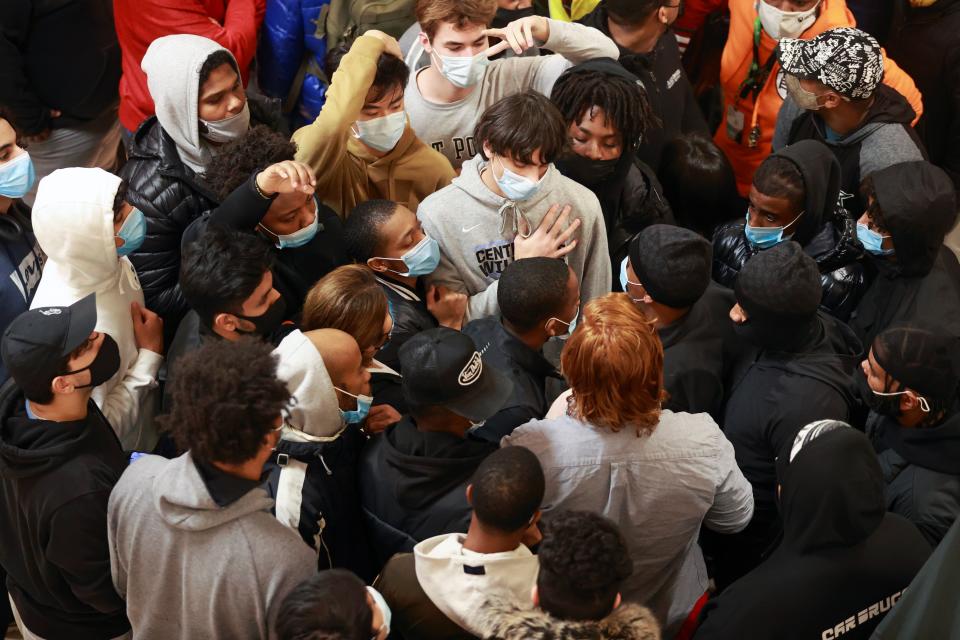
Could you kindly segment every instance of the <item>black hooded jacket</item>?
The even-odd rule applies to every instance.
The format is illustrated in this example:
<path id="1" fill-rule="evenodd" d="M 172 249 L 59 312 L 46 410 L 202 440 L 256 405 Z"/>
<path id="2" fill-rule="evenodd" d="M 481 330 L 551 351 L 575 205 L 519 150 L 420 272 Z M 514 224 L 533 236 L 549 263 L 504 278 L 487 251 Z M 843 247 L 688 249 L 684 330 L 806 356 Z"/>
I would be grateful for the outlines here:
<path id="1" fill-rule="evenodd" d="M 784 102 L 778 115 L 772 149 L 776 151 L 802 140 L 815 140 L 826 144 L 839 161 L 841 169 L 840 189 L 849 199 L 845 206 L 857 219 L 866 207 L 858 192 L 863 178 L 883 168 L 904 162 L 916 161 L 926 158 L 926 152 L 911 124 L 916 114 L 905 98 L 894 89 L 882 84 L 877 87 L 872 102 L 862 122 L 856 130 L 837 140 L 828 140 L 823 122 L 816 112 L 801 109 L 788 97 Z"/>
<path id="2" fill-rule="evenodd" d="M 960 0 L 940 0 L 928 7 L 911 7 L 907 0 L 894 2 L 896 8 L 890 35 L 886 43 L 887 54 L 912 78 L 923 97 L 923 112 L 916 129 L 928 152 L 931 162 L 945 169 L 960 189 L 960 49 L 957 45 L 957 34 L 960 30 Z"/>
<path id="3" fill-rule="evenodd" d="M 660 38 L 651 52 L 644 54 L 633 53 L 619 45 L 619 63 L 641 81 L 645 89 L 653 111 L 662 120 L 662 126 L 647 131 L 643 141 L 637 150 L 637 158 L 655 171 L 659 171 L 663 150 L 667 143 L 680 134 L 694 132 L 699 132 L 706 136 L 711 135 L 695 98 L 692 87 L 684 70 L 678 45 L 674 33 L 668 29 Z M 578 21 L 582 24 L 595 28 L 611 38 L 607 11 L 602 3 L 593 11 Z"/>
<path id="4" fill-rule="evenodd" d="M 401 421 L 370 441 L 362 454 L 360 474 L 361 502 L 377 557 L 384 563 L 395 552 L 410 551 L 416 542 L 444 533 L 467 531 L 472 510 L 466 499 L 465 490 L 476 468 L 497 446 L 493 444 L 440 432 L 425 432 L 418 430 L 412 417 L 406 415 Z"/>
<path id="5" fill-rule="evenodd" d="M 776 483 L 775 460 L 788 452 L 797 433 L 806 425 L 821 419 L 847 420 L 856 398 L 852 375 L 860 361 L 861 345 L 848 327 L 830 316 L 819 314 L 814 321 L 811 336 L 807 343 L 786 352 L 759 349 L 753 345 L 745 350 L 733 373 L 723 423 L 725 434 L 734 447 L 738 466 L 753 486 L 755 502 L 754 521 L 775 516 Z"/>
<path id="6" fill-rule="evenodd" d="M 872 413 L 868 421 L 867 429 L 876 450 L 886 486 L 886 508 L 913 522 L 931 545 L 936 547 L 960 514 L 960 413 L 952 413 L 938 426 L 923 428 L 904 428 L 893 418 Z"/>
<path id="7" fill-rule="evenodd" d="M 957 220 L 956 196 L 952 183 L 944 172 L 926 162 L 910 162 L 878 171 L 873 177 L 877 201 L 887 233 L 891 235 L 896 254 L 893 258 L 869 256 L 870 263 L 878 272 L 852 315 L 849 324 L 865 345 L 872 344 L 875 337 L 892 324 L 920 320 L 937 326 L 955 336 L 960 336 L 960 266 L 955 255 L 943 245 L 943 238 Z"/>
<path id="8" fill-rule="evenodd" d="M 840 187 L 840 165 L 829 150 L 823 144 L 810 140 L 805 140 L 784 148 L 775 154 L 791 160 L 803 176 L 805 187 L 805 206 L 792 239 L 800 244 L 806 253 L 815 259 L 820 270 L 823 293 L 821 309 L 842 320 L 847 320 L 868 286 L 864 270 L 860 262 L 865 252 L 857 238 L 856 223 L 839 201 Z M 720 226 L 714 234 L 713 280 L 726 287 L 732 288 L 738 274 L 748 260 L 760 251 L 748 241 L 744 233 L 745 221 L 733 221 Z"/>
<path id="9" fill-rule="evenodd" d="M 203 213 L 217 206 L 217 199 L 194 172 L 180 160 L 175 142 L 163 129 L 154 115 L 140 125 L 132 140 L 129 158 L 120 175 L 128 183 L 127 202 L 142 211 L 146 220 L 146 236 L 139 250 L 129 256 L 137 272 L 144 294 L 146 306 L 164 319 L 166 332 L 171 338 L 180 320 L 189 308 L 178 284 L 180 261 L 181 237 L 188 226 Z"/>
<path id="10" fill-rule="evenodd" d="M 131 628 L 125 616 L 125 604 L 113 588 L 107 536 L 107 509 L 110 492 L 128 463 L 118 439 L 93 401 L 89 401 L 86 420 L 61 423 L 30 419 L 25 412 L 24 395 L 11 379 L 0 390 L 0 563 L 8 573 L 6 586 L 28 630 L 47 639 L 98 640 L 120 636 Z"/>
<path id="11" fill-rule="evenodd" d="M 866 436 L 852 428 L 843 427 L 824 433 L 804 446 L 783 469 L 781 503 L 784 525 L 783 541 L 766 561 L 705 606 L 695 638 L 699 640 L 746 638 L 753 640 L 866 639 L 898 599 L 930 554 L 930 548 L 914 526 L 899 516 L 885 512 L 881 473 Z"/>
<path id="12" fill-rule="evenodd" d="M 676 224 L 669 204 L 663 194 L 663 189 L 654 171 L 636 156 L 639 141 L 624 141 L 620 158 L 609 176 L 595 182 L 576 170 L 576 164 L 569 158 L 561 158 L 555 164 L 563 175 L 578 182 L 592 191 L 598 197 L 604 217 L 609 249 L 614 273 L 618 272 L 620 263 L 627 254 L 627 248 L 634 235 L 654 224 Z M 640 82 L 636 75 L 627 70 L 616 61 L 606 58 L 599 58 L 581 63 L 568 70 L 565 74 L 575 74 L 580 71 L 590 71 L 619 76 L 635 83 Z"/>

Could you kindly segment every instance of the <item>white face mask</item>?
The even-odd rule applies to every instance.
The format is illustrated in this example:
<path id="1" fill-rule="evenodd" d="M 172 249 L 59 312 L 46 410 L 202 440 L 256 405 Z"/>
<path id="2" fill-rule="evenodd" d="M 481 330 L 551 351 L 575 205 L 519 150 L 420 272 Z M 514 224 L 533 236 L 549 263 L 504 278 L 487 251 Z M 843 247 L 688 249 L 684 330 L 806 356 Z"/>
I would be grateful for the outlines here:
<path id="1" fill-rule="evenodd" d="M 444 56 L 434 53 L 439 60 L 438 69 L 442 76 L 457 87 L 466 88 L 476 85 L 483 77 L 490 62 L 487 56 L 489 51 L 485 50 L 471 57 L 457 56 Z"/>
<path id="2" fill-rule="evenodd" d="M 218 143 L 224 143 L 229 142 L 237 138 L 246 133 L 249 128 L 250 115 L 248 103 L 245 102 L 243 109 L 235 115 L 221 120 L 212 122 L 204 120 L 200 120 L 206 127 L 206 133 L 201 133 L 202 137 L 211 142 Z"/>
<path id="3" fill-rule="evenodd" d="M 384 153 L 392 150 L 400 139 L 405 131 L 407 121 L 405 111 L 401 111 L 366 121 L 359 121 L 355 122 L 357 130 L 355 136 L 371 148 Z"/>
<path id="4" fill-rule="evenodd" d="M 776 40 L 783 38 L 796 38 L 813 25 L 817 18 L 817 12 L 820 2 L 818 2 L 808 10 L 802 11 L 787 12 L 767 4 L 766 0 L 757 0 L 758 4 L 757 8 L 762 27 L 770 37 Z"/>

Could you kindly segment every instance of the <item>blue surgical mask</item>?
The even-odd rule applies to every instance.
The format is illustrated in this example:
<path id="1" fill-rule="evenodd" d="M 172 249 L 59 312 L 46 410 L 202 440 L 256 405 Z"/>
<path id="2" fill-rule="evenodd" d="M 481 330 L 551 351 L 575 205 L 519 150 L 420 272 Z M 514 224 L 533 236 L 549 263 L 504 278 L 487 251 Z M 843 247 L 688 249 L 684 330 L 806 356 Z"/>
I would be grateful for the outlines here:
<path id="1" fill-rule="evenodd" d="M 637 282 L 633 282 L 628 279 L 627 269 L 629 256 L 624 258 L 621 264 L 620 275 L 620 282 L 623 292 L 629 296 L 630 294 L 628 287 L 629 283 L 635 286 L 642 286 L 642 284 Z M 630 297 L 633 302 L 640 302 L 641 299 Z"/>
<path id="2" fill-rule="evenodd" d="M 783 233 L 785 228 L 797 220 L 805 212 L 801 211 L 789 224 L 779 227 L 754 227 L 749 224 L 749 211 L 745 216 L 746 222 L 744 232 L 749 242 L 756 247 L 760 249 L 767 249 L 776 245 L 785 240 L 789 240 L 793 234 L 784 237 Z"/>
<path id="3" fill-rule="evenodd" d="M 439 54 L 435 54 L 439 60 L 438 72 L 452 84 L 460 88 L 466 88 L 476 85 L 483 77 L 490 62 L 486 50 L 472 56 L 443 56 Z"/>
<path id="4" fill-rule="evenodd" d="M 552 317 L 547 320 L 554 320 L 568 326 L 568 330 L 567 335 L 571 335 L 574 331 L 578 322 L 580 309 L 579 310 L 579 306 L 574 317 L 571 321 L 567 322 L 555 317 Z"/>
<path id="5" fill-rule="evenodd" d="M 146 224 L 144 215 L 138 208 L 133 208 L 127 217 L 116 235 L 122 239 L 124 244 L 116 249 L 118 256 L 123 257 L 131 254 L 139 249 L 143 243 L 146 235 Z"/>
<path id="6" fill-rule="evenodd" d="M 426 235 L 419 243 L 399 258 L 407 268 L 407 272 L 401 272 L 390 269 L 386 270 L 402 276 L 412 277 L 427 275 L 433 273 L 439 264 L 440 256 L 439 243 L 435 240 Z M 375 257 L 370 259 L 389 260 L 396 260 L 396 258 Z"/>
<path id="7" fill-rule="evenodd" d="M 368 586 L 366 587 L 372 598 L 382 613 L 383 619 L 383 624 L 381 628 L 377 630 L 376 634 L 379 635 L 380 631 L 383 630 L 387 631 L 385 638 L 390 635 L 392 617 L 392 613 L 390 608 L 381 594 L 375 588 Z"/>
<path id="8" fill-rule="evenodd" d="M 21 198 L 29 192 L 36 180 L 35 170 L 32 161 L 28 152 L 24 151 L 12 159 L 0 165 L 0 196 L 16 199 Z"/>
<path id="9" fill-rule="evenodd" d="M 353 397 L 357 400 L 357 409 L 348 411 L 340 410 L 341 415 L 347 424 L 358 424 L 363 422 L 366 418 L 372 405 L 373 397 L 361 394 L 355 395 L 337 387 L 333 387 L 338 391 L 347 395 Z"/>
<path id="10" fill-rule="evenodd" d="M 500 163 L 502 171 L 502 177 L 497 177 L 495 172 L 493 173 L 495 181 L 501 190 L 508 199 L 514 201 L 522 201 L 528 199 L 536 194 L 540 190 L 542 183 L 542 178 L 538 181 L 534 181 L 512 172 L 503 165 L 502 160 L 495 156 L 495 160 Z"/>
<path id="11" fill-rule="evenodd" d="M 873 255 L 884 256 L 895 254 L 895 249 L 884 249 L 882 246 L 883 240 L 892 236 L 884 236 L 877 232 L 870 229 L 868 226 L 858 222 L 857 225 L 857 237 L 866 250 Z"/>
<path id="12" fill-rule="evenodd" d="M 294 248 L 303 246 L 310 242 L 316 235 L 319 229 L 318 214 L 316 211 L 313 220 L 310 224 L 302 228 L 291 234 L 283 235 L 277 234 L 271 231 L 261 223 L 259 226 L 268 232 L 268 236 L 278 238 L 274 246 L 279 249 Z"/>
<path id="13" fill-rule="evenodd" d="M 385 116 L 365 121 L 356 121 L 357 130 L 356 137 L 371 148 L 384 153 L 391 151 L 396 145 L 402 136 L 406 127 L 406 113 L 402 110 Z"/>

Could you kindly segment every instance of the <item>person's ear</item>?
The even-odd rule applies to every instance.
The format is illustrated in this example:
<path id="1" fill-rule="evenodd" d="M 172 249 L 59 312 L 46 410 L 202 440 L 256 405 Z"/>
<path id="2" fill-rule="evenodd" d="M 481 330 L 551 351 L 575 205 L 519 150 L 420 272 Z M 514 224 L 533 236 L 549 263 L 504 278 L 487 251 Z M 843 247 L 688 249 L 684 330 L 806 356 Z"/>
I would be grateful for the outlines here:
<path id="1" fill-rule="evenodd" d="M 468 503 L 472 506 L 472 502 L 473 486 L 471 482 L 466 488 L 466 499 Z"/>
<path id="2" fill-rule="evenodd" d="M 668 14 L 669 8 L 662 5 L 658 8 L 657 13 L 658 21 L 662 24 L 669 25 L 669 19 Z"/>
<path id="3" fill-rule="evenodd" d="M 533 515 L 528 526 L 533 526 L 539 523 L 540 519 L 541 519 L 542 513 L 540 509 L 537 509 Z"/>
<path id="4" fill-rule="evenodd" d="M 220 329 L 221 332 L 231 333 L 237 330 L 238 326 L 238 319 L 233 314 L 225 313 L 220 313 L 215 316 L 212 324 L 214 329 Z"/>
<path id="5" fill-rule="evenodd" d="M 433 49 L 430 40 L 426 33 L 421 31 L 418 35 L 418 39 L 421 45 L 428 54 L 433 54 Z"/>
<path id="6" fill-rule="evenodd" d="M 558 332 L 557 325 L 559 324 L 556 319 L 552 318 L 546 321 L 544 325 L 545 330 L 549 337 L 554 337 L 562 334 Z"/>
<path id="7" fill-rule="evenodd" d="M 494 155 L 491 146 L 485 141 L 481 146 L 483 153 L 484 157 L 488 160 L 492 161 L 493 155 Z"/>
<path id="8" fill-rule="evenodd" d="M 539 591 L 537 585 L 534 585 L 531 589 L 531 600 L 535 608 L 540 606 Z"/>
<path id="9" fill-rule="evenodd" d="M 373 271 L 380 273 L 387 271 L 388 267 L 385 265 L 384 261 L 378 258 L 372 258 L 367 260 L 367 266 Z"/>
<path id="10" fill-rule="evenodd" d="M 615 599 L 612 609 L 612 610 L 616 610 L 621 604 L 622 602 L 622 598 L 621 593 L 618 592 Z"/>
<path id="11" fill-rule="evenodd" d="M 825 94 L 823 106 L 827 108 L 835 108 L 843 103 L 843 99 L 839 95 L 834 92 L 830 91 Z"/>
<path id="12" fill-rule="evenodd" d="M 649 294 L 645 293 L 642 298 L 641 298 L 644 303 L 645 304 L 649 305 L 653 303 L 654 302 L 652 298 Z"/>
<path id="13" fill-rule="evenodd" d="M 56 376 L 51 383 L 51 389 L 54 394 L 71 394 L 75 389 L 75 385 L 69 376 Z"/>

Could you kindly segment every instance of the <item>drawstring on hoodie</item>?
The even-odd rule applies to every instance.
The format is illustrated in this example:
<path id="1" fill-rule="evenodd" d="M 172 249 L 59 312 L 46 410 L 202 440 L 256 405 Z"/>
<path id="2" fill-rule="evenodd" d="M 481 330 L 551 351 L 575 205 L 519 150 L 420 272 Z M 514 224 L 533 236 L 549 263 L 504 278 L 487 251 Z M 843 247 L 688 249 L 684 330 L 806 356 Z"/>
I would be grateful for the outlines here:
<path id="1" fill-rule="evenodd" d="M 519 235 L 524 239 L 529 238 L 533 231 L 533 227 L 523 210 L 519 207 L 517 202 L 507 199 L 499 208 L 497 213 L 501 216 L 499 232 L 502 236 L 506 228 L 507 218 L 506 210 L 511 207 L 513 211 L 512 222 L 512 230 L 514 234 Z M 521 216 L 529 231 L 525 234 L 520 232 L 518 222 Z"/>
<path id="2" fill-rule="evenodd" d="M 329 477 L 333 475 L 332 471 L 326 463 L 322 454 L 318 452 L 316 455 L 319 459 L 326 472 Z"/>
<path id="3" fill-rule="evenodd" d="M 121 257 L 120 263 L 121 263 L 120 273 L 118 275 L 117 285 L 121 295 L 125 293 L 123 282 L 126 280 L 130 286 L 131 290 L 136 291 L 142 290 L 139 280 L 133 267 L 129 260 L 124 261 Z"/>

